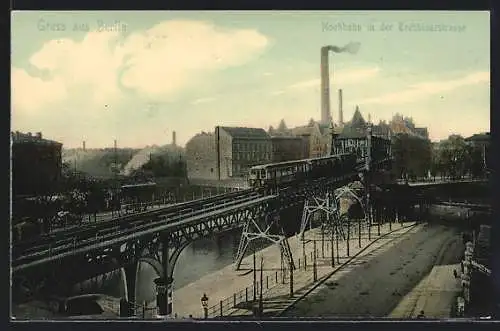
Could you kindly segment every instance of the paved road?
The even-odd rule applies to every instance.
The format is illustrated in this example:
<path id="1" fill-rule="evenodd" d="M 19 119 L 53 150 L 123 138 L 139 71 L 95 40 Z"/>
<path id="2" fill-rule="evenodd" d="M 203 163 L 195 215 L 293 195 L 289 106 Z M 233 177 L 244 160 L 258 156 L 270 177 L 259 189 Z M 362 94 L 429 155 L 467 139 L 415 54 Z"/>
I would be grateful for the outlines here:
<path id="1" fill-rule="evenodd" d="M 419 231 L 406 238 L 383 253 L 361 262 L 356 269 L 338 279 L 329 279 L 307 297 L 300 301 L 296 305 L 286 312 L 284 316 L 317 317 L 339 317 L 343 318 L 362 317 L 385 317 L 389 315 L 402 299 L 404 295 L 411 291 L 431 270 L 435 264 L 453 264 L 458 262 L 463 249 L 457 240 L 450 246 L 451 240 L 459 236 L 456 230 L 437 225 L 426 225 Z"/>

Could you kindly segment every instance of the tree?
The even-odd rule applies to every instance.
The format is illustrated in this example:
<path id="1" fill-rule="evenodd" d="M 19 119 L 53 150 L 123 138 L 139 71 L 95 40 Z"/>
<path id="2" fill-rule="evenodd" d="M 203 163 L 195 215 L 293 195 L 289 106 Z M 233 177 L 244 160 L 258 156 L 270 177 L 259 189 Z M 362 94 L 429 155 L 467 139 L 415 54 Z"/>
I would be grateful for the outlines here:
<path id="1" fill-rule="evenodd" d="M 476 172 L 477 164 L 477 155 L 473 148 L 467 145 L 463 137 L 459 135 L 450 135 L 447 139 L 440 142 L 434 152 L 433 158 L 434 166 L 443 177 L 460 178 L 468 174 L 472 174 Z"/>
<path id="2" fill-rule="evenodd" d="M 394 175 L 398 178 L 404 178 L 415 179 L 425 177 L 430 169 L 432 161 L 431 141 L 422 138 L 402 133 L 401 134 L 397 134 L 392 137 L 394 162 L 393 167 Z"/>

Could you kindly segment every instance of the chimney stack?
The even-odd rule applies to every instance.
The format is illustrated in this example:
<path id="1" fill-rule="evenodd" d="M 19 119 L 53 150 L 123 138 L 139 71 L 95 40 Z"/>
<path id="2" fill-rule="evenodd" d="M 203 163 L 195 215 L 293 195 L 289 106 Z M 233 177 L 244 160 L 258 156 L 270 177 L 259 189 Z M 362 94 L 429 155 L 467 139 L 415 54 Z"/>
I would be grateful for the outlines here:
<path id="1" fill-rule="evenodd" d="M 115 138 L 114 143 L 114 148 L 116 151 L 117 147 L 117 141 Z"/>
<path id="2" fill-rule="evenodd" d="M 87 150 L 86 149 L 86 143 L 87 142 L 83 141 L 82 146 L 83 151 Z"/>
<path id="3" fill-rule="evenodd" d="M 172 134 L 172 145 L 175 146 L 176 146 L 176 131 L 173 131 Z"/>
<path id="4" fill-rule="evenodd" d="M 330 99 L 329 66 L 329 54 L 330 46 L 325 46 L 321 48 L 321 62 L 320 66 L 321 76 L 321 124 L 328 124 L 331 122 L 330 103 Z"/>
<path id="5" fill-rule="evenodd" d="M 339 119 L 338 117 L 339 125 L 342 126 L 343 124 L 343 98 L 342 89 L 339 89 L 338 92 L 339 94 L 338 99 L 339 97 L 338 103 L 339 101 Z"/>

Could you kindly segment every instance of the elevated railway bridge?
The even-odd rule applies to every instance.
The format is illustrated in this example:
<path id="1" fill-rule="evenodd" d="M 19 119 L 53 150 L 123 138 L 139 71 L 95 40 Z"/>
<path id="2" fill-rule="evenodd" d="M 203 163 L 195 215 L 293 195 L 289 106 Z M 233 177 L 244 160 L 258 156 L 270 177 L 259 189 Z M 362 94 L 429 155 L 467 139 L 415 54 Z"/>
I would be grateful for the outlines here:
<path id="1" fill-rule="evenodd" d="M 172 290 L 174 266 L 180 253 L 189 243 L 212 234 L 243 227 L 243 231 L 235 263 L 237 269 L 251 241 L 261 238 L 269 240 L 279 245 L 290 269 L 296 267 L 284 232 L 280 212 L 295 205 L 306 205 L 300 227 L 302 232 L 310 219 L 310 213 L 320 211 L 326 213 L 327 226 L 336 231 L 348 219 L 340 217 L 338 199 L 346 194 L 358 199 L 363 209 L 366 222 L 371 225 L 373 220 L 372 180 L 391 167 L 390 141 L 378 138 L 375 151 L 372 145 L 371 130 L 368 130 L 366 149 L 351 168 L 346 168 L 319 178 L 305 178 L 299 181 L 276 186 L 274 190 L 248 189 L 187 202 L 159 209 L 115 218 L 95 224 L 91 224 L 27 242 L 20 242 L 12 247 L 12 277 L 14 301 L 26 301 L 34 296 L 47 297 L 57 289 L 64 295 L 73 284 L 113 270 L 121 269 L 125 275 L 126 301 L 134 304 L 138 263 L 146 263 L 152 266 L 159 277 L 155 280 L 159 315 L 169 315 L 172 311 Z M 348 183 L 361 182 L 362 191 L 350 189 Z"/>

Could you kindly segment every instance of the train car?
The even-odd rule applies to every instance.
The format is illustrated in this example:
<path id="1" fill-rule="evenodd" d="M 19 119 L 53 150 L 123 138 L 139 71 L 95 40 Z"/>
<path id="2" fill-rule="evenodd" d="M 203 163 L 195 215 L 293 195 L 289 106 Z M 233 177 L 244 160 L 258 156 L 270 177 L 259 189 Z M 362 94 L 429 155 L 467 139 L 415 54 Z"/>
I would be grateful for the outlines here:
<path id="1" fill-rule="evenodd" d="M 343 171 L 344 168 L 353 169 L 356 164 L 356 156 L 349 154 L 341 154 L 331 156 L 309 159 L 254 166 L 250 169 L 249 182 L 250 186 L 256 189 L 262 189 L 264 188 L 273 190 L 280 186 L 288 184 L 294 184 L 308 180 L 312 180 L 329 176 L 334 173 Z"/>
<path id="2" fill-rule="evenodd" d="M 249 180 L 250 187 L 259 188 L 275 186 L 279 184 L 288 183 L 304 177 L 310 171 L 311 165 L 305 160 L 300 160 L 296 161 L 291 161 L 269 164 L 255 166 L 250 169 Z"/>
<path id="3" fill-rule="evenodd" d="M 127 185 L 123 185 L 120 192 L 122 203 L 125 206 L 126 212 L 136 212 L 145 211 L 148 205 L 154 201 L 154 195 L 157 187 L 156 183 L 152 182 L 137 184 Z"/>

